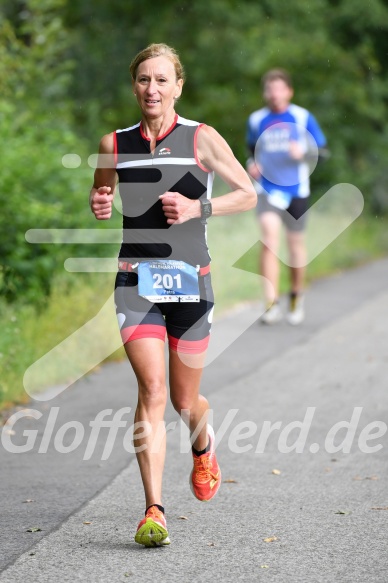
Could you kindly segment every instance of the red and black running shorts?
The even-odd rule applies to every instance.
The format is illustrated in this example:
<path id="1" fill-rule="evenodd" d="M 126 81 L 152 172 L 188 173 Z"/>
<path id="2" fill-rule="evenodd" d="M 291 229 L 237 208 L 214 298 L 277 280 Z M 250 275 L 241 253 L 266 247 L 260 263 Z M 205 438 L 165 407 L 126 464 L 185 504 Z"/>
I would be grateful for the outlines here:
<path id="1" fill-rule="evenodd" d="M 200 302 L 153 303 L 138 295 L 138 276 L 136 272 L 119 271 L 116 276 L 115 287 L 115 299 L 117 316 L 123 343 L 143 338 L 158 338 L 164 342 L 167 334 L 170 349 L 179 352 L 189 354 L 199 354 L 205 351 L 209 343 L 214 303 L 214 296 L 211 283 L 211 273 L 199 277 Z"/>

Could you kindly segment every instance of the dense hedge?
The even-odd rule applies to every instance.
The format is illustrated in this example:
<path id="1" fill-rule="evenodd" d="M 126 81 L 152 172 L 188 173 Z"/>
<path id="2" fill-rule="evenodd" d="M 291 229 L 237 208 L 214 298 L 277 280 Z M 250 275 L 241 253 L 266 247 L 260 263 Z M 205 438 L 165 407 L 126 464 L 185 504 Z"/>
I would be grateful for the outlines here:
<path id="1" fill-rule="evenodd" d="M 270 67 L 281 66 L 291 71 L 295 84 L 295 102 L 307 107 L 317 116 L 328 138 L 332 157 L 312 177 L 318 194 L 338 182 L 351 182 L 362 190 L 370 212 L 381 214 L 388 210 L 386 157 L 388 153 L 388 60 L 388 10 L 386 0 L 296 0 L 290 3 L 283 0 L 221 0 L 205 1 L 171 0 L 159 3 L 149 0 L 138 2 L 94 0 L 3 0 L 0 10 L 0 177 L 0 258 L 0 291 L 10 302 L 17 297 L 33 303 L 41 301 L 50 290 L 51 276 L 63 267 L 63 259 L 70 254 L 87 254 L 86 248 L 28 244 L 24 234 L 30 228 L 105 228 L 93 221 L 86 204 L 92 173 L 87 164 L 88 154 L 95 152 L 101 135 L 118 127 L 125 127 L 138 120 L 138 112 L 130 90 L 128 65 L 135 53 L 150 42 L 166 42 L 176 47 L 186 68 L 187 80 L 179 106 L 180 114 L 214 125 L 228 141 L 242 162 L 245 158 L 245 126 L 248 113 L 261 106 L 260 76 Z M 63 166 L 61 157 L 70 152 L 79 154 L 83 162 L 79 168 L 69 169 Z M 106 249 L 94 247 L 93 254 L 109 254 Z"/>

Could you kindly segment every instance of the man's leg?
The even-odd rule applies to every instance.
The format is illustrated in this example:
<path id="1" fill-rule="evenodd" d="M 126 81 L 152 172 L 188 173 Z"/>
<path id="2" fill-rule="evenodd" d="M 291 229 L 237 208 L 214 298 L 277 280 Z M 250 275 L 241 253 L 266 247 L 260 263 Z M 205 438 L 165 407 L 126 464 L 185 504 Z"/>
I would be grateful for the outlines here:
<path id="1" fill-rule="evenodd" d="M 291 293 L 299 294 L 303 293 L 307 258 L 307 253 L 305 241 L 305 235 L 304 231 L 287 231 L 287 240 L 289 252 L 290 277 Z"/>
<path id="2" fill-rule="evenodd" d="M 259 215 L 259 222 L 262 238 L 262 244 L 259 262 L 260 273 L 265 278 L 263 291 L 266 304 L 267 306 L 278 300 L 279 294 L 279 284 L 280 266 L 278 256 L 280 241 L 280 232 L 282 224 L 281 217 L 275 212 L 265 212 Z"/>
<path id="3" fill-rule="evenodd" d="M 305 242 L 305 236 L 304 231 L 287 231 L 287 238 L 289 253 L 290 277 L 290 287 L 289 306 L 287 316 L 288 323 L 295 325 L 301 324 L 305 318 L 304 301 L 304 295 L 303 297 L 307 258 L 307 254 Z"/>

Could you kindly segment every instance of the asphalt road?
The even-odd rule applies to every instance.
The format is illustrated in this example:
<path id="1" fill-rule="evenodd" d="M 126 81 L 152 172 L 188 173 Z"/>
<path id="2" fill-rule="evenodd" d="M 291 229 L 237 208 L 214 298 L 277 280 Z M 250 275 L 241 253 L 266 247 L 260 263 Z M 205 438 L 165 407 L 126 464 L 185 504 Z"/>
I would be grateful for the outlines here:
<path id="1" fill-rule="evenodd" d="M 22 417 L 13 425 L 5 424 L 0 452 L 1 481 L 0 578 L 1 583 L 71 581 L 104 582 L 137 581 L 146 582 L 268 581 L 289 583 L 386 582 L 388 578 L 387 397 L 388 359 L 388 259 L 314 283 L 307 293 L 307 322 L 295 329 L 283 323 L 269 328 L 252 322 L 259 308 L 254 304 L 243 306 L 215 324 L 212 342 L 219 343 L 233 337 L 240 326 L 247 329 L 204 370 L 203 387 L 213 411 L 223 483 L 218 496 L 208 505 L 194 499 L 187 484 L 191 468 L 190 454 L 181 451 L 188 445 L 177 416 L 169 406 L 165 419 L 170 425 L 164 483 L 164 501 L 172 545 L 162 549 L 144 549 L 133 542 L 133 535 L 144 510 L 141 483 L 133 453 L 128 452 L 126 433 L 132 422 L 132 411 L 136 398 L 135 379 L 127 362 L 109 364 L 78 382 L 54 399 L 28 404 L 35 417 Z M 103 426 L 94 441 L 92 423 L 99 415 L 109 422 L 116 412 L 124 422 L 115 437 Z M 8 450 L 23 446 L 30 451 L 16 453 Z"/>

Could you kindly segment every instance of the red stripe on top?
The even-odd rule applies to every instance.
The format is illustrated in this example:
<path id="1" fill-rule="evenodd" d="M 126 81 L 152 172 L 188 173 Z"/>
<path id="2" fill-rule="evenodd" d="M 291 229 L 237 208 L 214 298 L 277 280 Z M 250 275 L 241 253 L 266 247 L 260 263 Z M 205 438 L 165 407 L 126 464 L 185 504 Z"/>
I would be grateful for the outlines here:
<path id="1" fill-rule="evenodd" d="M 178 114 L 175 114 L 175 117 L 173 122 L 170 128 L 162 135 L 157 137 L 157 140 L 160 140 L 167 136 L 173 129 L 176 126 L 178 118 Z"/>
<path id="2" fill-rule="evenodd" d="M 114 148 L 114 158 L 115 166 L 117 166 L 118 160 L 118 150 L 117 139 L 117 135 L 116 131 L 113 132 Z"/>
<path id="3" fill-rule="evenodd" d="M 199 167 L 204 171 L 208 173 L 212 172 L 201 163 L 197 154 L 197 139 L 198 133 L 201 128 L 207 124 L 203 124 L 199 124 L 196 130 L 194 137 L 194 153 L 196 162 Z"/>
<path id="4" fill-rule="evenodd" d="M 178 118 L 178 114 L 175 114 L 174 120 L 171 126 L 165 133 L 161 135 L 156 138 L 156 142 L 161 140 L 169 134 L 173 129 L 176 126 Z M 151 141 L 149 137 L 146 136 L 143 129 L 143 124 L 144 123 L 140 122 L 140 131 L 142 138 L 148 140 L 146 141 Z"/>
<path id="5" fill-rule="evenodd" d="M 140 133 L 143 139 L 148 140 L 146 141 L 151 141 L 150 138 L 148 138 L 145 134 L 143 130 L 142 122 L 140 122 Z"/>
<path id="6" fill-rule="evenodd" d="M 187 340 L 179 339 L 169 335 L 168 337 L 170 349 L 180 353 L 189 354 L 199 354 L 205 352 L 208 346 L 210 338 L 210 335 L 201 340 Z"/>
<path id="7" fill-rule="evenodd" d="M 149 324 L 138 324 L 140 325 L 129 326 L 121 330 L 121 335 L 123 344 L 134 340 L 146 338 L 155 338 L 159 339 L 164 342 L 165 340 L 166 331 L 165 326 L 161 325 Z"/>
<path id="8" fill-rule="evenodd" d="M 126 261 L 119 260 L 118 263 L 118 269 L 121 271 L 126 271 L 131 272 L 135 269 L 133 264 Z M 199 273 L 200 276 L 204 276 L 210 273 L 211 268 L 210 267 L 210 262 L 207 266 L 201 267 L 200 266 Z"/>

